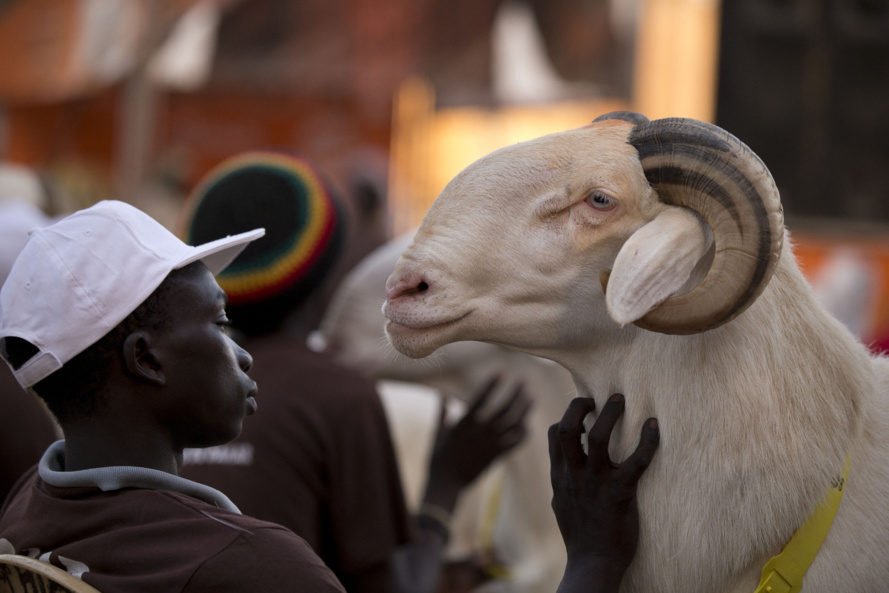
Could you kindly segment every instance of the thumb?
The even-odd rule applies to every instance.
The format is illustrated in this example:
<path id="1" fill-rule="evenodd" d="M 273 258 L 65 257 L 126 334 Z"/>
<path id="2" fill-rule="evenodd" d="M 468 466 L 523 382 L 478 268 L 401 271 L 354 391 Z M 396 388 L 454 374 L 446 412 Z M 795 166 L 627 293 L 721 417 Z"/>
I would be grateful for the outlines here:
<path id="1" fill-rule="evenodd" d="M 440 444 L 448 433 L 450 429 L 446 426 L 447 408 L 447 401 L 445 397 L 441 397 L 439 400 L 440 405 L 439 410 L 439 415 L 437 423 L 436 431 L 435 444 L 436 446 Z"/>

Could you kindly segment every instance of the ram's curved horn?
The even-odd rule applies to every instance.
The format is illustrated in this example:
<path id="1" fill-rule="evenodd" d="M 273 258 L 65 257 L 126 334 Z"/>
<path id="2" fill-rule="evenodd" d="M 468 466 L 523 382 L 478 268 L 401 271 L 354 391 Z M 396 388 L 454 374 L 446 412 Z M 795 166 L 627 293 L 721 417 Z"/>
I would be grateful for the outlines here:
<path id="1" fill-rule="evenodd" d="M 614 111 L 599 116 L 594 119 L 592 123 L 595 123 L 606 120 L 611 120 L 615 119 L 629 122 L 635 125 L 646 123 L 650 121 L 648 117 L 640 113 L 628 111 Z"/>
<path id="2" fill-rule="evenodd" d="M 628 142 L 636 148 L 646 177 L 663 203 L 687 207 L 698 213 L 709 225 L 714 235 L 715 257 L 703 282 L 689 292 L 670 298 L 634 323 L 641 328 L 668 334 L 688 334 L 702 332 L 722 325 L 743 312 L 765 288 L 777 264 L 783 244 L 783 211 L 773 178 L 758 156 L 733 135 L 712 124 L 684 118 L 669 118 L 638 124 L 631 131 Z"/>

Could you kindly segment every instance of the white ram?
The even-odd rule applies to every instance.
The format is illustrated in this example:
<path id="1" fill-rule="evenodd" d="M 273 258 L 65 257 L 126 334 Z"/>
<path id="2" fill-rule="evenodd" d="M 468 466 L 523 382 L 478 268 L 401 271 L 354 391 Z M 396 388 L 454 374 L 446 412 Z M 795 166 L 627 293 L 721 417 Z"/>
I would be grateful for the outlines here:
<path id="1" fill-rule="evenodd" d="M 376 378 L 423 384 L 435 388 L 447 398 L 464 399 L 496 371 L 508 383 L 523 381 L 535 401 L 527 419 L 528 439 L 492 471 L 487 484 L 480 484 L 460 497 L 452 546 L 454 556 L 492 546 L 498 559 L 510 568 L 510 579 L 484 589 L 528 593 L 552 593 L 560 582 L 565 561 L 565 551 L 549 502 L 552 492 L 548 480 L 547 427 L 559 419 L 575 392 L 569 372 L 553 362 L 512 350 L 478 342 L 463 342 L 442 347 L 434 361 L 409 359 L 396 353 L 385 341 L 380 306 L 385 299 L 385 284 L 405 247 L 411 242 L 413 232 L 392 240 L 371 253 L 344 277 L 330 302 L 318 332 L 311 337 L 316 346 L 335 356 L 340 363 Z M 418 443 L 428 442 L 428 436 L 416 432 L 428 427 L 428 413 L 424 413 L 425 397 L 389 393 L 385 382 L 380 389 L 385 402 L 394 401 L 395 405 L 387 406 L 395 440 L 400 459 L 409 459 L 417 453 Z M 406 486 L 425 482 L 425 466 L 403 462 L 401 467 Z M 492 511 L 497 512 L 491 526 Z"/>
<path id="2" fill-rule="evenodd" d="M 472 164 L 454 178 L 434 202 L 387 284 L 387 335 L 398 351 L 420 358 L 453 341 L 481 340 L 523 350 L 559 362 L 572 373 L 579 393 L 596 398 L 599 408 L 614 391 L 627 395 L 626 413 L 612 440 L 612 454 L 622 459 L 635 445 L 641 423 L 652 415 L 661 421 L 661 448 L 640 484 L 641 538 L 639 552 L 624 581 L 622 592 L 754 591 L 767 560 L 779 553 L 825 495 L 847 458 L 852 460 L 844 495 L 830 532 L 805 578 L 805 593 L 882 592 L 889 585 L 889 361 L 874 356 L 818 304 L 795 261 L 774 182 L 762 161 L 730 133 L 703 122 L 675 118 L 651 121 L 637 114 L 617 113 L 600 117 L 590 125 L 503 148 Z"/>

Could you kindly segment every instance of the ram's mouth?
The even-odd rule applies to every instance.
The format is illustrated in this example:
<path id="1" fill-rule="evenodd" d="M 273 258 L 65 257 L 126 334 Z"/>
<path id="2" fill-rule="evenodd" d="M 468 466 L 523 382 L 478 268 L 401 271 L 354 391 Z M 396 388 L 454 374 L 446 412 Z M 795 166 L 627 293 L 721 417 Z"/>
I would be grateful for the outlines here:
<path id="1" fill-rule="evenodd" d="M 434 320 L 430 322 L 410 320 L 399 320 L 396 315 L 389 317 L 387 321 L 387 327 L 393 326 L 399 329 L 425 331 L 432 331 L 440 328 L 444 328 L 457 323 L 467 317 L 469 313 L 467 313 L 446 321 L 440 321 Z"/>
<path id="2" fill-rule="evenodd" d="M 471 311 L 462 315 L 443 321 L 438 320 L 426 321 L 399 319 L 397 315 L 390 315 L 385 326 L 386 333 L 393 346 L 402 353 L 413 358 L 421 358 L 427 356 L 440 347 L 454 340 L 452 338 L 459 324 L 469 316 Z"/>

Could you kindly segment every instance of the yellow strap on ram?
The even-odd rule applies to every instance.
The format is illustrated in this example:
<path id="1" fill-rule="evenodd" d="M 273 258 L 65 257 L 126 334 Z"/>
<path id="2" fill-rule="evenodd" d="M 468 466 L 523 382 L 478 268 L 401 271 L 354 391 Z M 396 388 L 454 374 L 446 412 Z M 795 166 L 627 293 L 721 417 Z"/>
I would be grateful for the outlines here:
<path id="1" fill-rule="evenodd" d="M 498 563 L 494 543 L 494 530 L 503 495 L 504 471 L 502 465 L 498 465 L 488 471 L 494 472 L 492 478 L 493 483 L 486 506 L 484 519 L 480 528 L 479 536 L 480 542 L 480 550 L 487 562 L 484 567 L 484 572 L 489 578 L 502 580 L 510 579 L 512 575 L 509 567 Z"/>
<path id="2" fill-rule="evenodd" d="M 814 560 L 831 526 L 844 492 L 849 469 L 849 460 L 847 459 L 842 475 L 833 480 L 832 487 L 824 500 L 796 533 L 780 554 L 770 559 L 763 568 L 761 580 L 754 593 L 796 593 L 800 591 L 805 573 Z"/>

